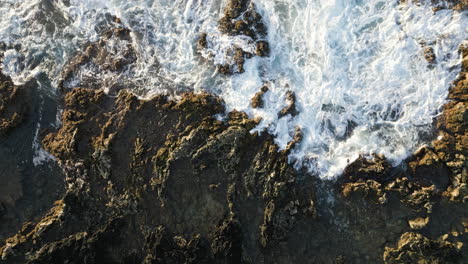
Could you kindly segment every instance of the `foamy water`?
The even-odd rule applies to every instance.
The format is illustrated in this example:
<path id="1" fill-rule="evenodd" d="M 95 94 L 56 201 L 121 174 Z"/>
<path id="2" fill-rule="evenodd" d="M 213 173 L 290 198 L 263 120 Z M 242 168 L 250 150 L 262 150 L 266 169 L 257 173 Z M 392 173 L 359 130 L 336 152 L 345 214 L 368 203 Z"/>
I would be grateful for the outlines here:
<path id="1" fill-rule="evenodd" d="M 224 51 L 234 44 L 248 51 L 254 48 L 249 38 L 242 36 L 230 37 L 220 33 L 216 28 L 225 2 L 220 0 L 199 0 L 111 1 L 71 0 L 69 5 L 59 1 L 24 1 L 0 0 L 0 40 L 11 44 L 22 43 L 20 51 L 12 49 L 5 52 L 2 70 L 13 78 L 16 83 L 21 83 L 39 73 L 46 73 L 55 87 L 60 72 L 67 61 L 85 42 L 98 40 L 96 26 L 104 21 L 106 12 L 119 17 L 132 31 L 132 43 L 137 51 L 137 62 L 118 77 L 132 82 L 136 93 L 147 96 L 191 86 L 196 91 L 208 91 L 223 97 L 229 110 L 236 109 L 263 119 L 255 131 L 266 130 L 275 136 L 277 144 L 283 149 L 292 138 L 296 127 L 302 128 L 304 140 L 290 155 L 290 161 L 297 167 L 305 167 L 324 178 L 335 177 L 360 154 L 382 153 L 396 165 L 425 142 L 424 136 L 430 133 L 432 121 L 445 101 L 450 84 L 459 72 L 460 57 L 457 49 L 468 36 L 468 14 L 444 10 L 434 13 L 431 6 L 410 4 L 400 5 L 396 1 L 374 0 L 365 1 L 337 0 L 254 0 L 258 11 L 263 16 L 268 29 L 267 39 L 271 47 L 271 57 L 246 60 L 245 73 L 232 76 L 220 76 L 213 65 L 196 53 L 196 44 L 199 34 L 206 31 L 215 62 L 222 63 L 229 59 L 224 56 Z M 287 90 L 295 91 L 299 115 L 279 118 L 277 114 L 287 103 L 285 99 Z M 250 100 L 265 82 L 269 82 L 270 89 L 265 95 L 265 108 L 251 109 Z M 435 65 L 430 65 L 424 58 L 425 47 L 432 47 L 436 57 Z M 106 73 L 93 72 L 96 76 L 114 78 Z"/>

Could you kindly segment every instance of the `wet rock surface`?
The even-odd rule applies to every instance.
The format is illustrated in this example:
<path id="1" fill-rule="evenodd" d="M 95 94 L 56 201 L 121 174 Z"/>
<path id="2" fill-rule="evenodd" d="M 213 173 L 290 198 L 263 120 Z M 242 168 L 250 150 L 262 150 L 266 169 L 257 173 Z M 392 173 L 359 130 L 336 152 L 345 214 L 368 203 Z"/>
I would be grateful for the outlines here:
<path id="1" fill-rule="evenodd" d="M 269 133 L 249 133 L 259 122 L 238 111 L 229 112 L 223 120 L 214 117 L 225 112 L 224 102 L 219 98 L 208 94 L 183 93 L 177 101 L 162 94 L 148 100 L 141 100 L 125 89 L 111 89 L 104 93 L 105 80 L 95 79 L 94 86 L 63 89 L 61 127 L 41 133 L 42 147 L 55 156 L 63 174 L 64 187 L 54 180 L 40 188 L 49 193 L 53 187 L 61 190 L 40 203 L 50 203 L 50 209 L 36 217 L 22 217 L 23 226 L 2 220 L 1 230 L 9 229 L 9 238 L 0 240 L 0 258 L 2 263 L 464 263 L 468 257 L 467 178 L 467 113 L 466 99 L 467 49 L 461 48 L 464 59 L 462 73 L 452 87 L 442 116 L 437 120 L 438 138 L 430 145 L 419 150 L 401 166 L 394 168 L 386 158 L 378 155 L 362 156 L 349 165 L 339 180 L 322 182 L 317 177 L 295 169 L 288 163 L 288 154 L 302 143 L 302 133 L 299 127 L 285 150 L 280 150 Z M 133 59 L 130 52 L 123 62 L 108 54 L 99 42 L 90 44 L 83 56 L 77 56 L 63 74 L 65 82 L 70 82 L 83 65 L 94 64 L 100 69 L 121 72 Z M 224 17 L 236 18 L 248 12 L 249 5 L 244 1 L 229 1 Z M 294 93 L 287 93 L 288 106 L 278 113 L 279 117 L 298 114 Z M 18 176 L 11 187 L 5 185 L 11 199 L 16 200 L 25 193 Z M 115 38 L 125 41 L 129 32 L 122 28 L 104 32 L 103 40 L 110 41 Z M 265 85 L 250 103 L 257 108 L 263 107 L 263 97 L 269 90 Z M 12 210 L 3 200 L 0 204 L 0 217 Z M 229 28 L 232 21 L 227 21 L 225 34 L 239 34 L 236 28 Z M 208 45 L 206 35 L 199 40 L 198 46 Z M 245 59 L 243 51 L 239 51 L 239 63 Z"/>
<path id="2" fill-rule="evenodd" d="M 468 84 L 465 79 L 468 73 L 468 48 L 462 47 L 460 51 L 463 58 L 462 69 L 458 79 L 454 83 L 449 92 L 449 98 L 452 100 L 444 106 L 443 115 L 439 118 L 437 126 L 440 132 L 438 139 L 432 142 L 433 149 L 435 156 L 426 158 L 425 162 L 428 166 L 437 167 L 445 166 L 448 171 L 450 181 L 450 185 L 444 194 L 454 201 L 465 202 L 468 200 L 468 162 L 467 158 L 468 154 L 468 150 L 467 145 L 468 141 L 468 103 L 466 100 L 466 95 Z"/>
<path id="3" fill-rule="evenodd" d="M 13 84 L 12 80 L 8 77 L 0 73 L 0 137 L 3 137 L 13 129 L 21 124 L 25 119 L 27 115 L 28 109 L 28 89 L 29 89 L 27 85 L 20 87 Z"/>
<path id="4" fill-rule="evenodd" d="M 247 39 L 251 49 L 247 49 L 234 44 L 225 51 L 226 62 L 216 63 L 216 67 L 220 73 L 225 74 L 244 73 L 244 62 L 254 56 L 265 57 L 269 56 L 270 51 L 269 44 L 266 40 L 267 33 L 267 29 L 260 14 L 256 10 L 254 3 L 247 0 L 229 0 L 225 6 L 223 16 L 219 21 L 218 28 L 221 33 L 228 36 L 241 36 Z M 206 56 L 209 61 L 214 54 L 209 54 L 211 49 L 214 44 L 211 36 L 206 33 L 202 33 L 199 38 L 197 48 L 201 52 L 207 52 Z"/>
<path id="5" fill-rule="evenodd" d="M 450 8 L 456 11 L 463 11 L 468 9 L 468 1 L 466 0 L 450 0 L 446 1 L 434 0 L 414 0 L 411 2 L 418 3 L 428 3 L 434 6 L 434 11 L 438 11 L 443 9 Z M 400 3 L 407 3 L 410 1 L 406 0 L 399 0 Z"/>
<path id="6" fill-rule="evenodd" d="M 42 219 L 27 224 L 0 249 L 4 263 L 188 263 L 290 263 L 295 262 L 334 263 L 408 263 L 414 261 L 425 263 L 461 263 L 466 256 L 466 203 L 447 196 L 445 190 L 451 183 L 452 172 L 439 164 L 433 150 L 422 150 L 409 161 L 409 170 L 392 168 L 383 156 L 375 156 L 370 159 L 362 157 L 349 166 L 340 180 L 334 183 L 319 181 L 290 167 L 287 158 L 289 151 L 302 142 L 300 129 L 286 150 L 280 151 L 268 134 L 249 133 L 256 123 L 241 112 L 231 112 L 223 122 L 212 117 L 224 111 L 223 101 L 213 95 L 186 93 L 176 102 L 162 95 L 145 101 L 122 89 L 115 98 L 99 90 L 76 88 L 64 95 L 63 123 L 59 130 L 44 137 L 43 146 L 57 158 L 65 174 L 66 193 Z"/>
<path id="7" fill-rule="evenodd" d="M 2 90 L 0 97 L 2 105 L 2 122 L 6 125 L 0 137 L 0 184 L 0 243 L 4 245 L 5 239 L 15 234 L 18 229 L 26 222 L 40 219 L 49 208 L 51 204 L 63 194 L 64 189 L 62 184 L 63 180 L 59 169 L 53 161 L 43 165 L 40 157 L 42 153 L 37 138 L 42 128 L 48 127 L 55 119 L 56 104 L 49 98 L 39 95 L 36 80 L 32 80 L 24 85 L 18 86 L 13 85 L 11 79 L 0 74 L 1 81 L 0 86 Z"/>
<path id="8" fill-rule="evenodd" d="M 438 241 L 431 240 L 419 234 L 409 232 L 403 234 L 398 242 L 397 248 L 387 248 L 384 254 L 384 260 L 388 263 L 456 263 L 461 261 L 462 257 L 454 244 L 442 240 Z"/>
<path id="9" fill-rule="evenodd" d="M 108 15 L 101 25 L 96 26 L 97 33 L 101 36 L 99 41 L 90 43 L 84 45 L 83 50 L 78 52 L 65 67 L 61 75 L 61 79 L 58 87 L 63 90 L 78 87 L 85 88 L 104 89 L 111 94 L 115 94 L 126 85 L 130 85 L 124 73 L 132 63 L 136 62 L 137 56 L 131 40 L 130 30 L 122 26 L 120 19 L 110 15 Z"/>
<path id="10" fill-rule="evenodd" d="M 201 258 L 211 262 L 221 259 L 230 263 L 237 263 L 242 259 L 259 254 L 258 247 L 271 248 L 279 241 L 285 241 L 296 222 L 315 215 L 314 195 L 311 177 L 302 180 L 288 164 L 286 152 L 279 152 L 271 137 L 248 133 L 257 124 L 239 112 L 232 112 L 225 122 L 218 121 L 211 116 L 224 111 L 222 101 L 209 95 L 184 94 L 179 102 L 173 102 L 161 95 L 148 101 L 141 101 L 123 89 L 116 98 L 112 98 L 99 91 L 78 88 L 71 91 L 64 97 L 65 109 L 62 116 L 63 124 L 59 131 L 46 136 L 43 141 L 45 148 L 57 157 L 66 174 L 67 192 L 63 200 L 64 209 L 59 218 L 61 225 L 47 227 L 39 221 L 34 230 L 41 226 L 51 231 L 43 231 L 36 240 L 45 242 L 25 245 L 30 238 L 9 240 L 3 251 L 4 260 L 26 261 L 24 253 L 35 252 L 27 258 L 32 264 L 43 258 L 48 259 L 81 253 L 66 254 L 60 253 L 49 257 L 42 256 L 56 250 L 69 252 L 71 246 L 88 242 L 87 234 L 100 233 L 95 227 L 106 229 L 110 218 L 121 217 L 128 220 L 128 233 L 135 239 L 134 246 L 140 243 L 147 247 L 145 253 L 135 246 L 136 254 L 149 263 L 157 263 L 162 258 L 181 258 L 186 260 L 173 263 L 199 263 L 200 259 L 191 255 L 190 251 L 204 252 Z M 157 232 L 162 228 L 167 233 L 159 235 L 163 246 L 147 245 L 144 228 L 149 232 Z M 105 257 L 117 262 L 129 257 L 130 252 L 121 248 L 125 243 L 117 243 L 115 251 Z M 174 256 L 165 250 L 184 253 L 180 256 Z M 119 229 L 118 237 L 126 237 L 124 231 Z"/>

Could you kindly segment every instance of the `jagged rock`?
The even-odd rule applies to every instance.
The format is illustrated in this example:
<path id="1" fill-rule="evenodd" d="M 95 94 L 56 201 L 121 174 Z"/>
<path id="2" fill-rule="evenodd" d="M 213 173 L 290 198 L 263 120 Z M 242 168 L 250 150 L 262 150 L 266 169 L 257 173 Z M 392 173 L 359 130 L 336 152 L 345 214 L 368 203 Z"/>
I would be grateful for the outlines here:
<path id="1" fill-rule="evenodd" d="M 468 46 L 464 46 L 460 47 L 460 53 L 462 57 L 462 68 L 460 73 L 458 77 L 450 88 L 448 98 L 458 102 L 463 101 L 461 102 L 466 102 L 468 98 L 468 82 L 467 78 L 468 74 Z"/>
<path id="2" fill-rule="evenodd" d="M 462 68 L 459 77 L 450 88 L 448 97 L 453 100 L 445 105 L 442 114 L 438 120 L 437 125 L 440 131 L 438 139 L 432 142 L 436 154 L 449 170 L 450 185 L 447 189 L 445 193 L 452 201 L 459 201 L 464 202 L 468 201 L 468 190 L 467 186 L 468 182 L 467 172 L 468 162 L 466 158 L 468 155 L 468 106 L 466 100 L 467 95 L 466 82 L 466 78 L 468 71 L 468 50 L 464 45 L 460 49 L 462 57 Z"/>
<path id="3" fill-rule="evenodd" d="M 388 263 L 409 263 L 420 261 L 430 263 L 457 263 L 467 254 L 461 246 L 465 241 L 463 220 L 451 219 L 453 215 L 461 217 L 464 204 L 448 202 L 464 200 L 467 180 L 466 159 L 465 129 L 462 98 L 446 106 L 450 110 L 440 122 L 441 136 L 433 145 L 422 149 L 408 160 L 408 170 L 393 167 L 384 157 L 375 155 L 369 160 L 362 156 L 346 168 L 343 176 L 335 182 L 321 182 L 312 176 L 296 170 L 289 164 L 289 153 L 302 142 L 302 131 L 298 127 L 292 140 L 283 151 L 274 142 L 274 138 L 266 133 L 249 133 L 260 121 L 249 119 L 245 113 L 232 110 L 222 122 L 214 117 L 226 111 L 222 99 L 206 94 L 184 93 L 176 102 L 161 94 L 149 100 L 141 100 L 126 90 L 116 91 L 116 96 L 106 95 L 102 90 L 77 88 L 69 91 L 63 97 L 62 126 L 56 131 L 50 132 L 43 140 L 44 147 L 56 156 L 63 169 L 67 193 L 45 216 L 26 225 L 0 249 L 4 263 L 63 263 L 67 261 L 111 263 L 324 263 L 331 262 L 379 263 L 383 259 Z M 457 239 L 457 244 L 443 240 L 436 241 L 408 231 L 422 229 L 428 237 L 438 237 L 440 232 L 448 232 Z M 294 106 L 284 111 L 292 115 Z M 293 93 L 287 99 L 294 105 Z M 397 246 L 390 244 L 400 240 Z"/>
<path id="4" fill-rule="evenodd" d="M 387 177 L 391 167 L 390 163 L 382 155 L 372 155 L 372 159 L 368 159 L 364 156 L 360 156 L 357 160 L 347 166 L 344 171 L 342 177 L 339 181 L 352 181 L 357 179 L 361 179 L 365 180 L 370 179 L 381 179 Z"/>
<path id="5" fill-rule="evenodd" d="M 383 204 L 387 201 L 387 195 L 384 191 L 381 184 L 375 181 L 371 180 L 363 181 L 361 180 L 356 182 L 344 184 L 342 192 L 345 197 L 349 197 L 352 195 L 357 195 L 359 199 L 363 197 L 374 201 L 378 203 Z"/>
<path id="6" fill-rule="evenodd" d="M 410 171 L 416 181 L 423 185 L 428 186 L 434 185 L 441 190 L 445 190 L 449 184 L 449 170 L 436 153 L 432 150 L 426 147 L 423 147 L 415 153 L 410 159 L 408 163 Z"/>
<path id="7" fill-rule="evenodd" d="M 131 41 L 130 30 L 122 26 L 120 20 L 115 17 L 110 17 L 108 22 L 115 26 L 114 28 L 104 27 L 98 30 L 101 34 L 100 40 L 96 42 L 87 44 L 83 49 L 84 51 L 78 53 L 65 67 L 58 86 L 65 92 L 64 89 L 81 87 L 84 88 L 92 88 L 97 89 L 105 87 L 110 92 L 116 94 L 122 87 L 122 83 L 126 82 L 117 75 L 127 68 L 127 67 L 136 61 L 136 52 Z M 114 77 L 109 84 L 106 79 L 102 80 L 103 76 L 99 75 L 89 75 L 87 72 L 98 72 L 102 74 L 114 74 Z"/>
<path id="8" fill-rule="evenodd" d="M 427 226 L 429 222 L 429 217 L 424 217 L 426 218 L 420 218 L 412 219 L 408 221 L 409 226 L 413 229 L 421 229 Z"/>
<path id="9" fill-rule="evenodd" d="M 234 46 L 228 50 L 226 55 L 232 59 L 232 63 L 228 63 L 221 65 L 217 65 L 217 68 L 219 72 L 226 75 L 236 73 L 241 73 L 245 72 L 244 67 L 245 60 L 251 58 L 253 55 L 236 46 Z"/>
<path id="10" fill-rule="evenodd" d="M 113 258 L 111 247 L 115 244 L 120 242 L 125 239 L 120 236 L 122 232 L 121 230 L 124 223 L 122 219 L 116 218 L 117 219 L 112 219 L 104 226 L 93 232 L 81 232 L 71 235 L 68 237 L 45 245 L 41 248 L 33 255 L 29 257 L 28 263 L 32 264 L 53 263 L 114 263 L 121 260 L 118 258 Z"/>
<path id="11" fill-rule="evenodd" d="M 19 87 L 14 85 L 10 78 L 0 73 L 0 137 L 3 137 L 14 128 L 21 124 L 25 119 L 28 113 L 29 106 L 28 97 L 28 89 L 31 88 L 27 85 Z"/>
<path id="12" fill-rule="evenodd" d="M 219 263 L 233 264 L 242 262 L 242 229 L 239 222 L 236 220 L 231 218 L 222 221 L 216 228 L 211 245 L 211 247 L 215 257 Z"/>
<path id="13" fill-rule="evenodd" d="M 43 236 L 52 234 L 51 239 L 55 239 L 54 235 L 58 234 L 56 230 L 61 228 L 60 223 L 62 215 L 63 216 L 65 205 L 63 201 L 57 201 L 54 207 L 36 224 L 26 222 L 20 232 L 13 237 L 7 239 L 5 245 L 0 248 L 0 256 L 2 260 L 9 259 L 12 263 L 21 262 L 20 260 L 24 260 L 24 252 L 33 249 L 38 250 L 36 243 L 39 239 L 45 242 L 49 240 L 43 240 Z"/>
<path id="14" fill-rule="evenodd" d="M 224 11 L 224 15 L 219 22 L 219 28 L 221 32 L 230 35 L 245 35 L 250 37 L 255 40 L 258 38 L 266 36 L 266 27 L 263 22 L 261 15 L 256 12 L 254 4 L 250 3 L 250 1 L 242 0 L 229 0 Z"/>
<path id="15" fill-rule="evenodd" d="M 201 50 L 207 48 L 208 43 L 207 42 L 207 33 L 202 33 L 199 38 L 198 41 L 198 49 Z"/>
<path id="16" fill-rule="evenodd" d="M 440 120 L 439 127 L 453 134 L 463 134 L 467 131 L 468 125 L 468 102 L 451 102 L 446 104 L 444 109 L 443 116 Z"/>
<path id="17" fill-rule="evenodd" d="M 11 259 L 10 248 L 14 248 L 14 258 L 22 259 L 28 254 L 38 261 L 56 259 L 63 260 L 63 252 L 80 259 L 88 255 L 92 259 L 103 255 L 93 255 L 97 246 L 91 243 L 99 232 L 96 227 L 105 227 L 113 217 L 123 217 L 138 224 L 129 228 L 132 239 L 144 244 L 144 234 L 134 228 L 147 225 L 151 230 L 163 225 L 167 233 L 194 238 L 189 241 L 162 238 L 163 244 L 172 246 L 158 246 L 144 253 L 133 247 L 136 255 L 149 263 L 182 260 L 188 263 L 198 263 L 215 259 L 229 263 L 238 263 L 239 256 L 244 256 L 244 237 L 255 225 L 249 225 L 248 230 L 241 223 L 253 217 L 257 223 L 258 241 L 266 240 L 264 247 L 274 247 L 277 240 L 287 240 L 299 219 L 313 218 L 315 214 L 314 191 L 309 179 L 299 181 L 294 170 L 288 163 L 286 150 L 279 152 L 271 136 L 248 133 L 258 122 L 248 119 L 245 113 L 231 111 L 226 122 L 215 120 L 214 115 L 224 112 L 224 105 L 220 99 L 207 94 L 182 93 L 180 101 L 172 101 L 163 95 L 144 101 L 124 90 L 120 91 L 117 97 L 111 97 L 101 91 L 77 88 L 65 95 L 61 129 L 44 137 L 44 147 L 56 156 L 66 175 L 67 192 L 63 200 L 64 207 L 61 226 L 49 225 L 48 231 L 38 234 L 34 230 L 25 235 L 20 235 L 24 241 L 23 246 L 8 246 L 4 251 L 6 261 Z M 251 203 L 251 199 L 265 205 L 245 211 L 243 207 Z M 84 243 L 90 246 L 91 253 L 81 248 Z M 248 240 L 249 251 L 257 246 Z M 291 146 L 301 141 L 298 134 Z M 225 216 L 234 214 L 237 220 Z M 275 210 L 267 205 L 275 203 Z M 132 250 L 124 249 L 127 255 Z"/>
<path id="18" fill-rule="evenodd" d="M 290 91 L 289 90 L 286 94 L 286 98 L 288 105 L 279 112 L 278 115 L 279 118 L 283 117 L 287 115 L 291 115 L 293 117 L 297 115 L 299 113 L 297 109 L 296 102 L 296 97 L 294 92 Z"/>
<path id="19" fill-rule="evenodd" d="M 402 204 L 412 208 L 413 210 L 418 211 L 425 210 L 432 213 L 433 200 L 434 196 L 440 194 L 436 189 L 434 185 L 427 187 L 422 186 L 414 182 L 409 180 L 405 177 L 402 177 L 388 183 L 385 187 L 386 191 L 397 194 Z"/>
<path id="20" fill-rule="evenodd" d="M 401 236 L 396 248 L 386 248 L 384 255 L 384 259 L 385 263 L 428 263 L 462 263 L 463 261 L 458 248 L 450 242 L 444 241 L 435 241 L 416 233 L 407 232 Z"/>
<path id="21" fill-rule="evenodd" d="M 264 106 L 264 102 L 263 97 L 265 94 L 269 89 L 267 85 L 263 85 L 260 91 L 261 92 L 256 93 L 254 96 L 251 100 L 251 104 L 253 108 L 263 108 Z"/>
<path id="22" fill-rule="evenodd" d="M 219 73 L 226 74 L 242 73 L 245 71 L 244 66 L 245 61 L 251 58 L 255 55 L 262 57 L 269 56 L 270 49 L 268 43 L 265 39 L 267 35 L 267 29 L 262 20 L 261 15 L 256 12 L 255 6 L 252 2 L 244 0 L 229 0 L 224 10 L 224 16 L 219 20 L 218 27 L 220 32 L 229 36 L 244 36 L 249 38 L 251 43 L 249 45 L 253 46 L 252 51 L 245 50 L 237 46 L 232 46 L 225 50 L 227 62 L 223 64 L 216 65 Z M 201 33 L 198 39 L 197 46 L 199 52 L 208 51 L 211 45 L 207 33 Z M 212 53 L 205 59 L 211 60 Z"/>
<path id="23" fill-rule="evenodd" d="M 208 249 L 203 244 L 201 240 L 200 235 L 196 235 L 191 239 L 187 241 L 186 239 L 180 236 L 170 236 L 165 228 L 160 226 L 148 233 L 145 237 L 147 255 L 142 263 L 148 264 L 165 263 L 187 263 L 185 264 L 194 263 L 192 264 L 201 263 L 214 263 Z"/>
<path id="24" fill-rule="evenodd" d="M 264 57 L 269 56 L 270 50 L 268 42 L 264 41 L 259 41 L 257 42 L 256 51 L 256 55 L 262 57 Z"/>
<path id="25" fill-rule="evenodd" d="M 432 47 L 426 47 L 424 50 L 424 56 L 427 61 L 431 64 L 434 64 L 436 59 L 436 57 L 434 53 L 434 51 Z"/>

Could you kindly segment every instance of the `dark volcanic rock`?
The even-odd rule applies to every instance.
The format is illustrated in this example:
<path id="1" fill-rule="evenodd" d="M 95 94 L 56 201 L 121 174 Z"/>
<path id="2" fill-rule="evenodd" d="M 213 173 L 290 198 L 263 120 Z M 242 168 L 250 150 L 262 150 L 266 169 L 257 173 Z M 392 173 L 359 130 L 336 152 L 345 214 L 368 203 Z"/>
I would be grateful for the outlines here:
<path id="1" fill-rule="evenodd" d="M 265 94 L 269 89 L 267 84 L 263 85 L 259 92 L 257 92 L 251 100 L 251 106 L 254 108 L 263 108 L 265 103 L 263 97 Z"/>
<path id="2" fill-rule="evenodd" d="M 137 61 L 136 52 L 132 45 L 130 33 L 130 30 L 122 26 L 118 18 L 112 17 L 109 23 L 113 23 L 113 27 L 106 27 L 95 29 L 102 34 L 100 40 L 94 43 L 87 44 L 67 65 L 61 75 L 61 80 L 58 87 L 63 90 L 69 88 L 77 88 L 77 87 L 98 89 L 106 87 L 111 93 L 115 93 L 122 88 L 122 84 L 126 81 L 118 75 L 128 68 L 128 66 Z M 107 82 L 106 75 L 112 76 Z"/>
<path id="3" fill-rule="evenodd" d="M 452 261 L 456 263 L 464 254 L 466 219 L 446 216 L 462 216 L 467 207 L 463 204 L 450 204 L 433 181 L 433 176 L 418 177 L 432 169 L 418 166 L 432 166 L 426 156 L 434 158 L 432 152 L 426 151 L 414 157 L 414 170 L 396 172 L 383 157 L 375 156 L 373 160 L 359 159 L 350 166 L 337 184 L 316 182 L 312 176 L 299 173 L 288 164 L 288 153 L 303 140 L 300 128 L 286 149 L 281 152 L 268 134 L 253 134 L 249 132 L 257 123 L 240 112 L 230 112 L 226 121 L 218 121 L 213 116 L 225 111 L 219 98 L 206 94 L 184 93 L 179 101 L 173 101 L 161 95 L 144 102 L 123 89 L 115 98 L 93 89 L 74 89 L 64 96 L 63 124 L 59 130 L 46 136 L 43 141 L 44 147 L 57 157 L 65 172 L 67 187 L 65 196 L 40 220 L 27 224 L 0 249 L 2 259 L 7 263 L 148 263 L 285 263 L 311 261 L 322 264 L 334 260 L 354 263 L 386 261 L 395 264 L 402 255 L 406 259 Z M 402 234 L 415 231 L 424 233 L 424 238 L 406 239 L 395 247 Z M 333 206 L 317 199 L 333 196 Z M 446 236 L 445 242 L 433 242 L 442 236 Z"/>
<path id="4" fill-rule="evenodd" d="M 449 242 L 445 241 L 434 241 L 416 233 L 408 232 L 403 234 L 397 244 L 397 248 L 387 248 L 384 255 L 385 263 L 439 263 L 462 263 L 462 257 L 456 246 Z"/>
<path id="5" fill-rule="evenodd" d="M 37 140 L 42 128 L 47 127 L 56 120 L 55 110 L 56 106 L 49 97 L 40 94 L 36 80 L 32 79 L 22 86 L 15 86 L 10 78 L 0 73 L 0 198 L 0 244 L 4 244 L 5 239 L 15 234 L 24 222 L 28 221 L 41 216 L 49 209 L 52 202 L 59 198 L 63 189 L 61 173 L 56 164 L 41 159 Z M 43 160 L 45 164 L 38 164 Z"/>
<path id="6" fill-rule="evenodd" d="M 278 115 L 279 118 L 283 117 L 287 115 L 291 115 L 293 117 L 297 115 L 299 113 L 297 109 L 296 102 L 296 97 L 294 92 L 290 91 L 289 90 L 286 94 L 286 98 L 288 105 L 279 112 Z"/>
<path id="7" fill-rule="evenodd" d="M 56 131 L 50 132 L 42 141 L 45 148 L 56 157 L 65 174 L 66 192 L 43 217 L 27 223 L 0 248 L 0 255 L 3 263 L 462 263 L 468 256 L 467 241 L 467 149 L 466 94 L 467 50 L 462 48 L 464 59 L 462 73 L 450 91 L 450 98 L 438 123 L 439 137 L 432 145 L 421 149 L 407 160 L 407 167 L 393 168 L 384 156 L 374 155 L 369 159 L 362 156 L 350 164 L 338 180 L 323 182 L 312 176 L 292 168 L 288 161 L 288 154 L 301 144 L 303 135 L 299 127 L 285 150 L 280 150 L 269 133 L 250 133 L 258 121 L 249 119 L 245 113 L 233 111 L 221 122 L 215 115 L 226 113 L 221 99 L 207 94 L 184 93 L 177 102 L 161 94 L 149 100 L 141 100 L 126 90 L 115 90 L 115 96 L 105 94 L 101 89 L 70 89 L 63 97 L 62 126 Z M 246 1 L 230 1 L 225 17 L 246 15 Z M 294 93 L 287 93 L 288 105 L 278 116 L 297 115 Z M 114 67 L 92 51 L 87 59 L 109 67 L 112 72 Z M 252 99 L 252 106 L 261 107 L 266 88 Z M 238 63 L 243 65 L 244 53 L 238 51 Z M 206 37 L 197 43 L 201 46 L 208 45 Z M 5 209 L 3 201 L 0 205 L 0 215 Z M 113 38 L 121 33 L 112 31 Z"/>
<path id="8" fill-rule="evenodd" d="M 4 75 L 0 71 L 0 137 L 4 136 L 14 128 L 21 124 L 25 119 L 29 108 L 28 91 L 28 85 L 19 87 L 14 85 L 10 78 Z"/>
<path id="9" fill-rule="evenodd" d="M 100 234 L 107 231 L 114 217 L 127 219 L 128 227 L 119 229 L 118 237 L 130 236 L 135 242 L 131 246 L 118 242 L 107 247 L 106 259 L 125 259 L 132 249 L 138 257 L 149 263 L 197 263 L 216 260 L 227 263 L 236 263 L 247 256 L 253 256 L 259 242 L 266 248 L 275 247 L 276 241 L 286 240 L 298 220 L 314 216 L 314 192 L 310 181 L 299 180 L 298 176 L 288 164 L 286 152 L 279 151 L 272 137 L 248 133 L 257 124 L 239 112 L 232 112 L 226 122 L 219 122 L 211 116 L 224 111 L 223 103 L 217 98 L 209 95 L 184 94 L 179 102 L 171 101 L 161 95 L 146 102 L 123 90 L 115 99 L 98 91 L 75 88 L 64 97 L 65 109 L 62 116 L 63 124 L 59 131 L 46 136 L 43 141 L 45 148 L 58 158 L 66 173 L 67 190 L 60 216 L 36 224 L 32 231 L 9 240 L 2 251 L 4 260 L 19 261 L 25 258 L 32 263 L 44 263 L 51 260 L 94 259 L 102 257 Z M 147 230 L 165 230 L 164 234 L 152 235 L 159 245 L 148 245 Z M 144 251 L 137 244 L 147 246 Z"/>
<path id="10" fill-rule="evenodd" d="M 267 35 L 267 29 L 262 19 L 261 15 L 257 13 L 255 6 L 251 1 L 243 0 L 228 0 L 224 11 L 224 15 L 219 21 L 218 28 L 221 33 L 231 36 L 244 36 L 250 39 L 254 48 L 252 52 L 246 51 L 237 46 L 233 46 L 226 50 L 226 56 L 231 61 L 221 65 L 216 65 L 220 73 L 225 74 L 244 73 L 244 64 L 246 60 L 252 58 L 254 55 L 262 57 L 269 56 L 270 51 L 269 44 L 265 39 Z M 199 51 L 209 49 L 210 45 L 207 33 L 202 33 L 199 38 L 197 47 Z"/>

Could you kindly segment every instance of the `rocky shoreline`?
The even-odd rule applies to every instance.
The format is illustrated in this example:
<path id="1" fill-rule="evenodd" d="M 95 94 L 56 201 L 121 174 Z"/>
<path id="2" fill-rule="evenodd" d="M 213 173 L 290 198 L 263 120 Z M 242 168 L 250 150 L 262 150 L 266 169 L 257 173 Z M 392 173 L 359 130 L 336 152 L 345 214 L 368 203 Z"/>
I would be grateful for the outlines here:
<path id="1" fill-rule="evenodd" d="M 129 60 L 114 60 L 106 50 L 106 41 L 113 38 L 126 43 L 129 32 L 121 26 L 118 19 L 112 18 L 117 28 L 104 31 L 101 41 L 88 45 L 85 51 L 72 60 L 62 74 L 60 101 L 63 109 L 60 128 L 42 133 L 42 146 L 55 157 L 63 173 L 56 181 L 64 182 L 60 195 L 47 212 L 27 220 L 16 234 L 5 240 L 0 247 L 0 263 L 338 263 L 464 263 L 468 257 L 468 162 L 466 158 L 468 154 L 468 48 L 459 48 L 463 59 L 460 76 L 449 90 L 449 99 L 436 123 L 437 137 L 431 144 L 417 151 L 396 169 L 382 156 L 374 155 L 372 159 L 362 157 L 350 164 L 336 181 L 322 181 L 304 171 L 296 171 L 288 162 L 289 151 L 301 143 L 302 135 L 299 129 L 286 149 L 280 151 L 269 133 L 249 133 L 260 122 L 237 110 L 227 114 L 222 99 L 210 94 L 182 93 L 177 100 L 162 94 L 143 101 L 123 87 L 112 86 L 105 94 L 103 81 L 96 79 L 72 89 L 66 85 L 84 64 L 91 63 L 118 73 L 134 61 L 132 46 L 128 45 Z M 0 93 L 11 95 L 0 101 L 0 124 L 9 134 L 27 117 L 27 96 L 16 96 L 25 89 L 13 86 L 8 78 L 0 74 Z M 247 2 L 232 0 L 223 17 L 235 19 L 247 11 L 255 18 L 255 9 L 248 9 Z M 295 97 L 293 93 L 287 96 L 291 104 L 278 114 L 296 114 Z M 269 89 L 265 85 L 252 100 L 253 107 L 262 107 L 262 95 Z M 226 67 L 226 73 L 241 72 L 240 63 Z M 225 19 L 225 34 L 236 34 L 229 21 Z M 203 35 L 198 44 L 203 47 Z M 1 228 L 2 237 L 8 233 Z M 225 116 L 222 120 L 214 116 Z"/>

